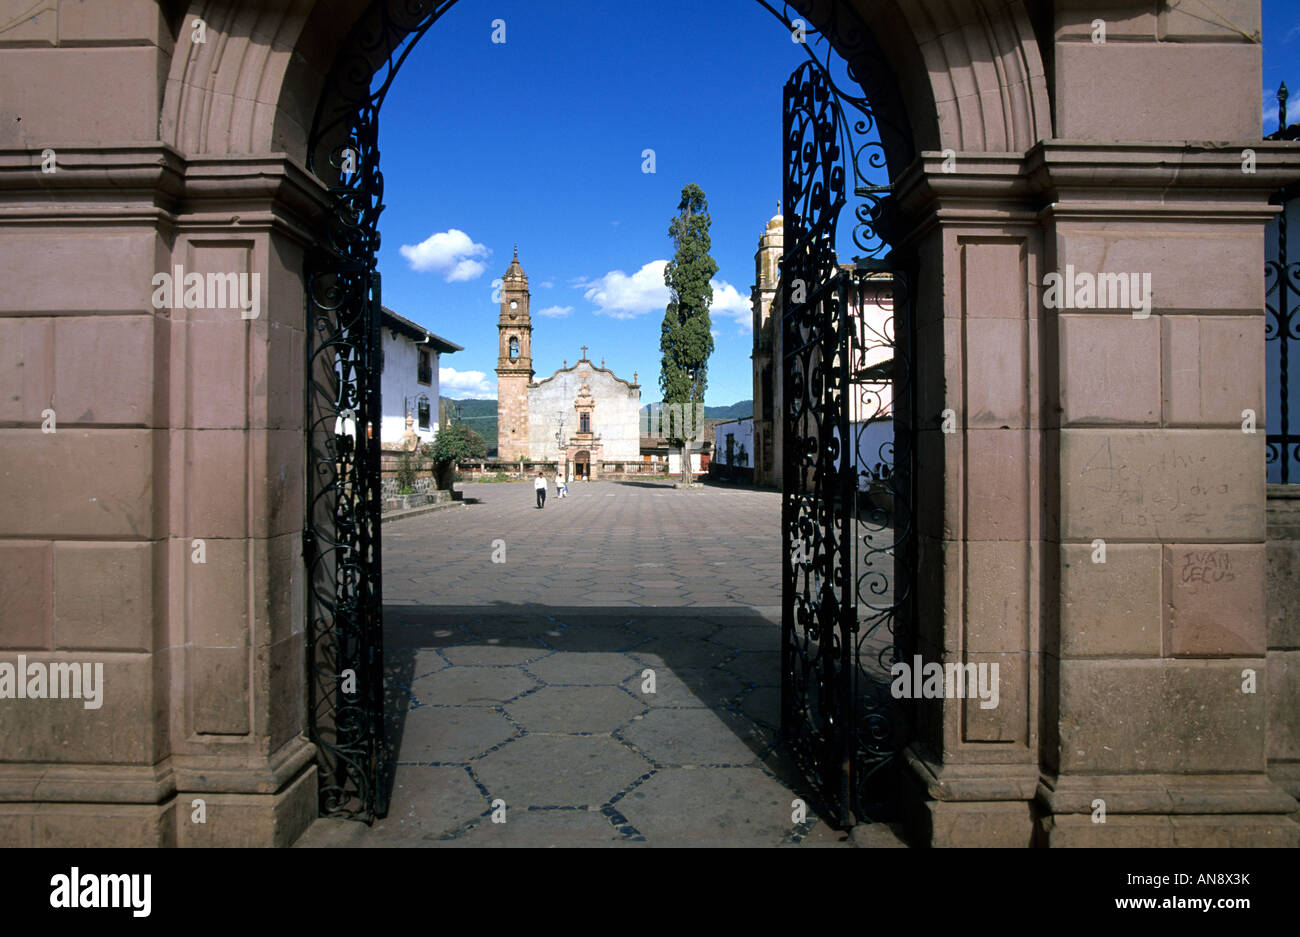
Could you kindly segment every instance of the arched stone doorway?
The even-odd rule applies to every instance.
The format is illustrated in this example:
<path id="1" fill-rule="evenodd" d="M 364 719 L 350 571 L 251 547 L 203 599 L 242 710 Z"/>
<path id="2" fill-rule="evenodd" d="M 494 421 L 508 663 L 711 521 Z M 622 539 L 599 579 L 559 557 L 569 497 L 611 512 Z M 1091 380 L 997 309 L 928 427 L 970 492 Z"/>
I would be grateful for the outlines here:
<path id="1" fill-rule="evenodd" d="M 914 828 L 929 843 L 1111 843 L 1158 826 L 1210 843 L 1295 839 L 1283 817 L 1296 805 L 1264 775 L 1264 696 L 1238 693 L 1243 659 L 1263 665 L 1263 610 L 1244 593 L 1230 604 L 1239 626 L 1170 646 L 1171 613 L 1157 586 L 1166 554 L 1209 542 L 1262 569 L 1262 448 L 1234 424 L 1264 366 L 1246 337 L 1225 345 L 1187 337 L 1227 316 L 1254 329 L 1262 307 L 1262 235 L 1269 192 L 1297 175 L 1295 153 L 1258 140 L 1257 48 L 1217 22 L 1163 14 L 1159 31 L 1129 19 L 1111 25 L 1124 42 L 1091 43 L 1091 12 L 996 0 L 855 2 L 895 74 L 916 156 L 894 170 L 906 242 L 937 275 L 920 285 L 917 377 L 923 412 L 936 415 L 920 432 L 919 455 L 937 467 L 918 504 L 920 648 L 927 660 L 999 660 L 1009 675 L 997 710 L 928 700 L 910 756 Z M 17 284 L 0 311 L 34 364 L 6 434 L 11 547 L 36 570 L 32 626 L 12 646 L 55 654 L 110 647 L 110 694 L 96 719 L 68 726 L 49 708 L 4 742 L 7 812 L 20 842 L 285 843 L 316 813 L 315 769 L 304 731 L 302 514 L 303 258 L 326 192 L 304 168 L 310 122 L 343 37 L 370 6 L 363 0 L 275 5 L 227 0 L 195 0 L 126 12 L 98 52 L 122 80 L 85 82 L 71 103 L 55 79 L 67 63 L 53 48 L 30 57 L 33 96 L 3 155 L 15 221 L 5 223 L 7 281 Z M 1072 264 L 1087 270 L 1116 252 L 1169 287 L 1149 321 L 1042 308 L 1037 291 L 1045 273 Z M 262 317 L 237 323 L 148 309 L 149 277 L 176 264 L 197 272 L 234 268 L 263 273 Z M 1190 513 L 1132 529 L 1131 466 L 1166 466 L 1150 482 L 1169 505 L 1196 486 L 1180 466 L 1185 458 L 1208 466 L 1230 491 L 1201 495 Z M 147 610 L 138 629 L 75 603 L 109 580 Z M 1241 393 L 1205 397 L 1160 370 L 1175 347 L 1184 370 L 1241 375 Z M 1135 604 L 1118 619 L 1107 613 L 1108 574 L 1132 586 Z M 38 431 L 57 376 L 60 413 L 76 411 L 55 435 Z M 1099 362 L 1123 361 L 1141 386 L 1092 379 Z M 80 262 L 56 276 L 42 252 L 53 242 Z M 1207 53 L 1242 64 L 1227 83 L 1202 64 Z M 60 150 L 57 176 L 33 171 L 46 144 Z M 94 346 L 102 371 L 43 363 L 87 356 Z M 1127 563 L 1087 563 L 1098 538 Z M 1089 820 L 1099 788 L 1112 807 L 1104 827 Z M 185 822 L 194 798 L 210 800 L 208 824 Z M 1206 254 L 1241 277 L 1202 277 Z M 86 215 L 85 193 L 101 195 L 109 214 Z M 1242 147 L 1257 149 L 1257 173 L 1241 173 Z M 1195 733 L 1180 698 L 1203 700 Z M 204 20 L 210 42 L 189 41 L 193 20 Z M 1184 95 L 1219 103 L 1207 109 L 1180 106 Z M 796 5 L 814 23 L 823 2 Z M 1098 464 L 1113 484 L 1092 486 Z M 97 491 L 72 505 L 65 491 Z"/>
<path id="2" fill-rule="evenodd" d="M 573 461 L 575 478 L 586 480 L 590 480 L 591 476 L 591 455 L 589 451 L 585 450 L 581 450 L 575 453 Z"/>
<path id="3" fill-rule="evenodd" d="M 905 166 L 915 153 L 901 98 L 866 26 L 852 9 L 830 3 L 795 19 L 760 0 L 783 24 L 786 34 L 802 40 L 809 59 L 786 83 L 784 209 L 792 236 L 786 258 L 787 300 L 790 354 L 780 362 L 789 401 L 798 386 L 803 396 L 787 416 L 788 453 L 803 466 L 788 488 L 782 525 L 788 553 L 797 539 L 801 557 L 787 574 L 783 642 L 791 650 L 782 683 L 783 725 L 821 794 L 839 823 L 848 822 L 859 779 L 895 764 L 903 734 L 888 712 L 885 674 L 876 674 L 871 692 L 858 688 L 865 663 L 893 657 L 892 645 L 862 650 L 868 630 L 880 638 L 900 633 L 913 645 L 915 605 L 910 596 L 917 543 L 913 493 L 900 498 L 889 546 L 875 533 L 849 531 L 839 481 L 852 472 L 829 453 L 832 438 L 846 435 L 849 376 L 838 376 L 850 356 L 851 331 L 840 324 L 846 281 L 835 253 L 850 248 L 857 264 L 882 265 L 890 244 L 902 234 L 884 165 Z M 403 60 L 453 3 L 412 6 L 376 0 L 344 40 L 313 116 L 307 151 L 308 168 L 328 184 L 332 208 L 317 219 L 317 245 L 308 252 L 305 270 L 309 320 L 307 520 L 310 727 L 321 756 L 322 812 L 367 818 L 384 813 L 382 694 L 382 574 L 377 502 L 378 454 L 372 437 L 357 444 L 336 435 L 339 423 L 369 424 L 377 403 L 372 356 L 380 300 L 375 248 L 383 196 L 378 147 L 379 110 Z M 891 339 L 910 402 L 914 399 L 911 360 L 916 320 L 906 287 L 906 350 Z M 600 445 L 584 446 L 581 431 L 574 443 L 577 475 L 590 482 L 600 470 Z M 896 447 L 900 458 L 914 464 L 916 449 L 909 403 L 908 439 Z M 873 540 L 851 582 L 837 574 L 859 562 L 857 539 Z M 894 259 L 889 282 L 901 285 L 914 261 Z M 854 646 L 847 667 L 834 660 L 834 642 Z M 355 676 L 356 693 L 344 693 L 344 673 Z M 841 213 L 847 220 L 841 238 L 835 236 Z M 911 470 L 895 475 L 911 484 Z"/>

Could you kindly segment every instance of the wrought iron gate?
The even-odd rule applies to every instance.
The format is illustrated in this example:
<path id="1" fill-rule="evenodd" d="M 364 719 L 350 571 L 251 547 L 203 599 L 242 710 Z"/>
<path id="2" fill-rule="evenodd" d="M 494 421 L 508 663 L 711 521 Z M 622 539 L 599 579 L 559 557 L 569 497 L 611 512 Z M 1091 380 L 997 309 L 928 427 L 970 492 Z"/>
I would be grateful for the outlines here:
<path id="1" fill-rule="evenodd" d="M 1300 483 L 1300 432 L 1293 427 L 1291 412 L 1294 391 L 1290 378 L 1290 363 L 1295 347 L 1300 341 L 1300 263 L 1289 250 L 1288 239 L 1289 220 L 1295 213 L 1300 186 L 1290 185 L 1277 192 L 1272 201 L 1281 206 L 1281 212 L 1270 222 L 1266 236 L 1267 252 L 1265 294 L 1266 401 L 1264 411 L 1267 417 L 1266 454 L 1266 477 L 1269 482 L 1288 484 Z M 1300 141 L 1300 124 L 1287 124 L 1287 104 L 1289 93 L 1283 81 L 1277 93 L 1279 129 L 1264 139 Z"/>
<path id="2" fill-rule="evenodd" d="M 383 208 L 383 179 L 379 170 L 378 115 L 385 96 L 407 54 L 456 0 L 376 0 L 348 35 L 323 91 L 308 142 L 308 169 L 328 185 L 329 204 L 304 267 L 308 322 L 306 358 L 307 501 L 302 550 L 308 573 L 308 715 L 310 735 L 318 750 L 320 814 L 372 821 L 387 814 L 391 758 L 385 732 L 383 671 L 380 431 L 380 359 L 381 281 L 376 268 L 379 243 L 378 220 Z"/>
<path id="3" fill-rule="evenodd" d="M 893 802 L 891 770 L 903 736 L 901 715 L 889 693 L 889 670 L 907 636 L 911 599 L 913 479 L 910 276 L 884 255 L 891 203 L 889 184 L 867 177 L 872 169 L 885 176 L 882 146 L 870 139 L 874 119 L 866 100 L 842 96 L 825 69 L 810 61 L 796 70 L 784 88 L 784 257 L 781 270 L 780 360 L 783 374 L 783 508 L 782 731 L 788 747 L 819 795 L 828 819 L 841 825 L 886 817 Z M 845 185 L 852 185 L 855 198 L 853 246 L 862 253 L 849 264 L 838 263 L 837 224 L 848 201 Z"/>
<path id="4" fill-rule="evenodd" d="M 862 189 L 860 169 L 884 167 L 880 143 L 854 150 L 842 105 L 853 107 L 853 131 L 866 132 L 878 124 L 865 97 L 843 93 L 829 77 L 829 62 L 840 55 L 854 84 L 871 85 L 879 56 L 850 6 L 834 0 L 757 1 L 803 43 L 811 61 L 795 73 L 786 89 L 784 213 L 786 219 L 785 314 L 785 601 L 783 635 L 783 721 L 786 733 L 841 815 L 868 815 L 876 798 L 870 783 L 894 751 L 894 722 L 865 668 L 871 654 L 886 662 L 890 648 L 873 646 L 907 617 L 911 450 L 899 428 L 909 356 L 892 320 L 873 334 L 848 314 L 848 299 L 873 293 L 902 309 L 905 279 L 901 272 L 865 261 L 850 272 L 835 266 L 835 224 L 845 203 L 845 166 L 852 163 L 855 194 L 866 191 L 867 202 L 857 210 L 854 238 L 868 259 L 881 254 L 888 188 Z M 458 0 L 374 0 L 344 41 L 321 97 L 308 140 L 308 169 L 327 184 L 330 203 L 304 265 L 308 320 L 306 358 L 307 502 L 302 549 L 308 572 L 309 731 L 318 748 L 321 814 L 371 820 L 387 813 L 389 753 L 385 733 L 383 692 L 379 353 L 380 279 L 376 269 L 383 182 L 379 169 L 378 116 L 384 97 L 411 48 Z M 858 465 L 864 432 L 883 423 L 893 416 L 894 441 L 880 446 L 873 466 Z M 796 277 L 807 284 L 807 297 L 789 291 Z M 884 405 L 886 386 L 893 390 L 893 410 Z"/>
<path id="5" fill-rule="evenodd" d="M 381 209 L 379 183 L 364 184 L 359 178 L 378 171 L 373 124 L 355 132 L 339 160 L 358 163 L 350 183 L 330 189 L 334 202 L 324 240 L 306 256 L 305 283 L 308 309 L 306 422 L 308 458 L 306 512 L 303 543 L 308 582 L 308 644 L 309 732 L 318 750 L 320 814 L 371 820 L 387 811 L 387 753 L 384 736 L 383 703 L 380 429 L 381 414 L 378 361 L 380 350 L 380 278 L 375 269 L 375 217 Z"/>

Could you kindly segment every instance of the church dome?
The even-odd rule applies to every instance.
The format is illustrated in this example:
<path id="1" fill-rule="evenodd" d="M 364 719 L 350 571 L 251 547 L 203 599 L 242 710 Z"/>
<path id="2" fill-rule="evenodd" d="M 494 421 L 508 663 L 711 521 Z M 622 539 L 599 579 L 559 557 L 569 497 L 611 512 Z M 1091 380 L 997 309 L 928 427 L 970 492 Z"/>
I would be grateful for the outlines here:
<path id="1" fill-rule="evenodd" d="M 783 227 L 783 216 L 779 213 L 770 219 L 767 225 L 767 231 L 781 230 Z"/>

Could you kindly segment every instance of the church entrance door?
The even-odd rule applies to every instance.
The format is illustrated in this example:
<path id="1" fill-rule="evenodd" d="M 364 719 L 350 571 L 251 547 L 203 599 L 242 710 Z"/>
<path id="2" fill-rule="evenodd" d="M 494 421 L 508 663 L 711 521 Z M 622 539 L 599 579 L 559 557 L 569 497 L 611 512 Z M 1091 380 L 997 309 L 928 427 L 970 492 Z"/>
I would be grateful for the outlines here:
<path id="1" fill-rule="evenodd" d="M 590 463 L 591 461 L 590 452 L 586 450 L 581 450 L 575 456 L 575 477 L 586 479 L 590 479 Z"/>

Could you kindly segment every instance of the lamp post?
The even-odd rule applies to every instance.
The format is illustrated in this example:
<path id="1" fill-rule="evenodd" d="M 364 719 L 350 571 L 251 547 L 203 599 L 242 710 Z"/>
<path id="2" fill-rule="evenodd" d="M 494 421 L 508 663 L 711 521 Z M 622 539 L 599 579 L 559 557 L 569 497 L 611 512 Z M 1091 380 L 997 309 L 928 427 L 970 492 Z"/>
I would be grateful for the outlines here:
<path id="1" fill-rule="evenodd" d="M 563 454 L 563 433 L 565 421 L 563 409 L 556 412 L 555 421 L 557 428 L 556 434 L 558 471 L 565 477 L 567 477 L 567 459 Z"/>

